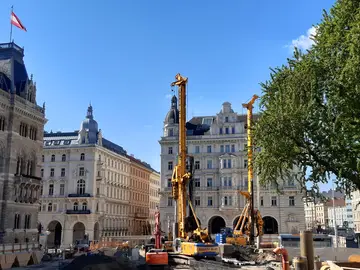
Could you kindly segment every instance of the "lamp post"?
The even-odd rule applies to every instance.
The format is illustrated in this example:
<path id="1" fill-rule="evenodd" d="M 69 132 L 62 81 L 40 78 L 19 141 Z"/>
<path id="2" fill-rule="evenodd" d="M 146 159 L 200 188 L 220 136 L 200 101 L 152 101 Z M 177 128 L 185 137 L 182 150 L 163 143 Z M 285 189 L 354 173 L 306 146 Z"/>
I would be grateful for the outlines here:
<path id="1" fill-rule="evenodd" d="M 45 231 L 45 237 L 46 235 L 45 240 L 45 251 L 47 254 L 47 250 L 48 246 L 47 244 L 48 240 L 48 236 L 52 233 L 48 230 Z"/>

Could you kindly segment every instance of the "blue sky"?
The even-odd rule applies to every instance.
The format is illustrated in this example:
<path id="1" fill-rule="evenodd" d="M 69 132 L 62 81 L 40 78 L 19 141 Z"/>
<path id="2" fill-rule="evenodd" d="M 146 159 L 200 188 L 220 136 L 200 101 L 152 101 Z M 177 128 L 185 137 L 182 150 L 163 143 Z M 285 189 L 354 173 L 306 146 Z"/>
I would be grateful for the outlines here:
<path id="1" fill-rule="evenodd" d="M 124 147 L 128 152 L 149 163 L 156 169 L 160 168 L 160 148 L 158 141 L 162 133 L 163 120 L 170 106 L 170 84 L 178 72 L 189 78 L 188 97 L 188 117 L 199 115 L 213 115 L 220 110 L 222 102 L 229 101 L 237 112 L 244 112 L 240 105 L 255 93 L 261 93 L 259 83 L 269 78 L 269 68 L 283 64 L 291 54 L 291 43 L 304 47 L 309 46 L 308 30 L 321 19 L 323 9 L 328 10 L 335 0 L 304 0 L 300 2 L 287 0 L 263 1 L 228 0 L 224 1 L 200 0 L 171 1 L 167 0 L 106 0 L 102 1 L 68 0 L 55 1 L 41 0 L 28 1 L 20 0 L 2 0 L 0 5 L 0 42 L 8 42 L 10 27 L 9 21 L 10 7 L 14 4 L 14 11 L 29 31 L 25 33 L 17 28 L 13 28 L 13 38 L 18 45 L 25 47 L 25 60 L 29 74 L 33 72 L 38 88 L 38 103 L 46 102 L 47 131 L 70 131 L 78 129 L 90 101 L 94 108 L 94 114 L 105 137 Z"/>

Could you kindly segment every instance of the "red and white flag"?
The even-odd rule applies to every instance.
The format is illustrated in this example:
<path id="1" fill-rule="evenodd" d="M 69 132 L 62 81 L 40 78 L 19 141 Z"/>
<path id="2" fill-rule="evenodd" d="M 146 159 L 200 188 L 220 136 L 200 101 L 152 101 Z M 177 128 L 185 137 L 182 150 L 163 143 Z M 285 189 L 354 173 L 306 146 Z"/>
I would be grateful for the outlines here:
<path id="1" fill-rule="evenodd" d="M 13 11 L 11 14 L 11 24 L 27 32 L 27 30 L 24 25 L 23 25 L 19 19 L 15 14 Z"/>

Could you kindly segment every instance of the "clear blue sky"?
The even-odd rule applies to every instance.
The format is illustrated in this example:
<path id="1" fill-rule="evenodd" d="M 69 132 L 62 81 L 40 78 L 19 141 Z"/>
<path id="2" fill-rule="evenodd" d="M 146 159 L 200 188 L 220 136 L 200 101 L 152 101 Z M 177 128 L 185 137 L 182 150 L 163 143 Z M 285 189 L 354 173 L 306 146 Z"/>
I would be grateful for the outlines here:
<path id="1" fill-rule="evenodd" d="M 241 103 L 247 100 L 255 93 L 260 94 L 259 82 L 269 78 L 269 68 L 283 64 L 290 55 L 289 45 L 302 35 L 306 36 L 309 28 L 320 21 L 323 9 L 329 9 L 335 0 L 304 0 L 300 2 L 285 0 L 270 1 L 218 0 L 189 0 L 181 1 L 159 0 L 106 0 L 102 1 L 68 0 L 55 1 L 43 0 L 30 1 L 18 0 L 2 0 L 0 4 L 0 38 L 2 42 L 9 42 L 10 21 L 10 7 L 14 4 L 14 11 L 28 30 L 26 33 L 14 27 L 13 38 L 18 45 L 25 47 L 25 60 L 29 74 L 33 73 L 38 87 L 38 103 L 46 102 L 46 116 L 49 120 L 46 126 L 47 131 L 70 131 L 78 129 L 90 101 L 94 108 L 94 114 L 105 137 L 122 146 L 131 154 L 149 163 L 156 169 L 160 169 L 160 148 L 158 141 L 162 133 L 163 121 L 171 103 L 167 96 L 170 92 L 170 84 L 178 72 L 189 78 L 189 100 L 188 117 L 195 115 L 213 115 L 220 110 L 222 102 L 229 101 L 237 112 L 242 112 Z M 304 37 L 299 42 L 305 46 L 307 41 Z"/>

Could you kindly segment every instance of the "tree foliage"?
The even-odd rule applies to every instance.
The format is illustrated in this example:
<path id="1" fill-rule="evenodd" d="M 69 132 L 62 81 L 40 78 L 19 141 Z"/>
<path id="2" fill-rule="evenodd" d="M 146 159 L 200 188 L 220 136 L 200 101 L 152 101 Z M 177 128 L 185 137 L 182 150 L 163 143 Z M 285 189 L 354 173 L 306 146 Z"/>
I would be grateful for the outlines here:
<path id="1" fill-rule="evenodd" d="M 331 173 L 336 176 L 335 182 L 342 191 L 348 193 L 355 188 L 360 189 L 360 37 L 360 1 L 352 0 L 339 0 L 332 8 L 329 14 L 324 12 L 323 19 L 316 27 L 317 31 L 313 38 L 315 43 L 306 53 L 302 52 L 295 48 L 293 57 L 287 60 L 287 64 L 271 70 L 271 79 L 261 84 L 263 92 L 260 103 L 260 117 L 255 125 L 254 136 L 256 146 L 263 150 L 255 157 L 255 166 L 258 170 L 261 183 L 276 182 L 289 176 L 294 168 L 300 168 L 300 181 L 312 181 L 314 189 L 318 189 L 318 184 L 327 182 Z"/>

